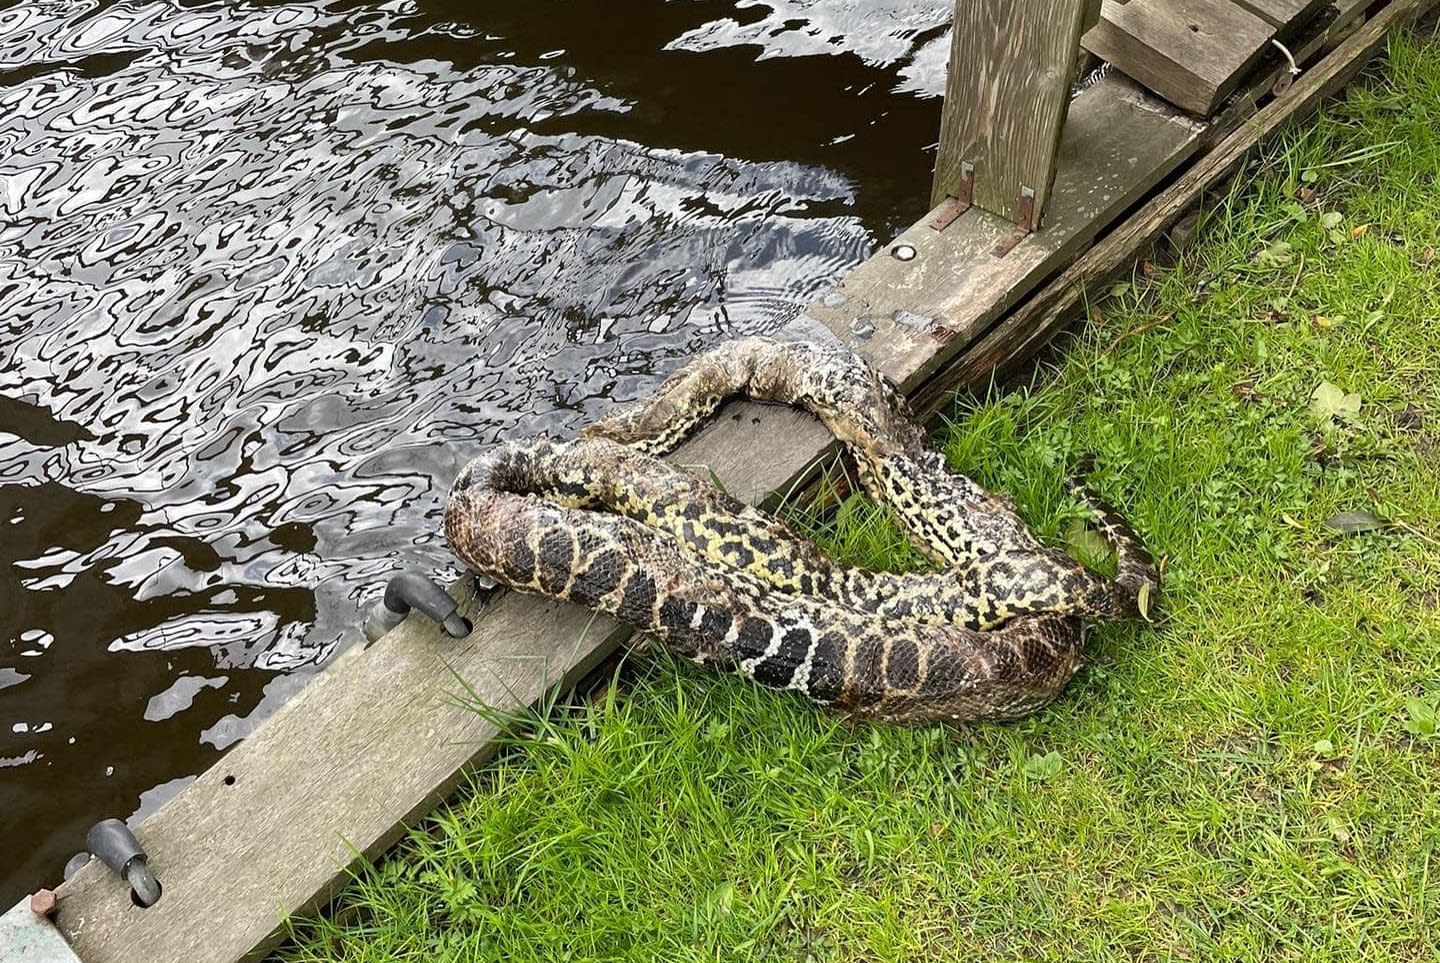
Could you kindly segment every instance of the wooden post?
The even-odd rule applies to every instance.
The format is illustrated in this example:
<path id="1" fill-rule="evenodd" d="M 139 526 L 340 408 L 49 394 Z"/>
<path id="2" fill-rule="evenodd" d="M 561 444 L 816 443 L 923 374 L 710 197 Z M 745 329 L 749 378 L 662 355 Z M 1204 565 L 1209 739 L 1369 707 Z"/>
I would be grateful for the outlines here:
<path id="1" fill-rule="evenodd" d="M 1098 24 L 1101 15 L 1103 0 L 1087 0 L 1082 22 L 1082 34 Z"/>
<path id="2" fill-rule="evenodd" d="M 1033 230 L 1040 225 L 1054 179 L 1056 159 L 1084 25 L 1094 13 L 1094 0 L 956 0 L 953 36 L 931 206 L 953 196 Z"/>

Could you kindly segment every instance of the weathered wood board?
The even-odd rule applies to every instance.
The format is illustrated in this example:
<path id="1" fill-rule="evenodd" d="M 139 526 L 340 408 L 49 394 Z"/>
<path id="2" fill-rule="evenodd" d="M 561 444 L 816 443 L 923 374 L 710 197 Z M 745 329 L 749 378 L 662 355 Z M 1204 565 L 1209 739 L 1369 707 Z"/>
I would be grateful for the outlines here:
<path id="1" fill-rule="evenodd" d="M 1049 221 L 1043 230 L 1027 238 L 1002 258 L 995 258 L 993 248 L 1014 229 L 1007 221 L 976 208 L 941 232 L 932 229 L 929 217 L 902 234 L 889 248 L 913 248 L 914 258 L 877 257 L 863 264 L 808 312 L 863 353 L 903 388 L 916 385 L 1053 272 L 1068 263 L 1101 230 L 1192 154 L 1205 127 L 1162 105 L 1125 78 L 1113 77 L 1083 93 L 1073 104 L 1060 151 L 1060 163 Z"/>
<path id="2" fill-rule="evenodd" d="M 962 165 L 973 166 L 973 185 L 965 190 L 975 205 L 1015 223 L 1041 224 L 1052 189 L 1056 157 L 1089 0 L 956 0 L 951 50 L 931 206 L 961 193 Z"/>
<path id="3" fill-rule="evenodd" d="M 357 850 L 369 859 L 381 854 L 410 825 L 452 791 L 468 769 L 491 758 L 498 729 L 463 704 L 468 684 L 486 704 L 507 710 L 532 704 L 552 686 L 570 686 L 629 637 L 629 629 L 575 607 L 506 592 L 485 611 L 471 637 L 459 643 L 414 617 L 369 647 L 345 654 L 255 732 L 135 830 L 164 893 L 149 910 L 133 906 L 126 886 L 96 861 L 60 887 L 56 925 L 85 963 L 128 963 L 139 960 L 227 963 L 256 957 L 274 945 L 282 918 L 315 906 L 342 885 Z M 733 494 L 756 501 L 781 492 L 831 445 L 829 435 L 809 414 L 773 406 L 734 404 L 673 457 L 679 463 L 712 468 Z M 476 614 L 471 580 L 463 579 L 452 590 L 467 617 Z"/>
<path id="4" fill-rule="evenodd" d="M 1100 23 L 1083 37 L 1084 47 L 1170 102 L 1196 115 L 1208 116 L 1242 81 L 1276 35 L 1276 27 L 1230 0 L 1132 0 L 1124 4 L 1106 0 Z"/>
<path id="5" fill-rule="evenodd" d="M 1310 117 L 1326 100 L 1348 84 L 1383 45 L 1389 33 L 1440 6 L 1440 0 L 1404 0 L 1392 4 L 1356 29 L 1352 24 L 1367 0 L 1340 0 L 1339 14 L 1328 31 L 1316 33 L 1295 54 L 1303 57 L 1312 51 L 1330 50 L 1334 38 L 1345 38 L 1321 62 L 1305 72 L 1285 94 L 1235 128 L 1180 176 L 1012 314 L 967 347 L 954 364 L 911 396 L 920 412 L 934 411 L 958 390 L 979 388 L 992 377 L 1016 370 L 1070 323 L 1093 293 L 1135 263 L 1159 236 L 1238 168 L 1258 145 L 1281 129 Z"/>
<path id="6" fill-rule="evenodd" d="M 499 709 L 531 703 L 550 687 L 570 685 L 627 638 L 626 629 L 573 608 L 510 594 L 500 596 L 464 643 L 447 639 L 413 619 L 368 648 L 347 653 L 255 733 L 136 830 L 166 891 L 159 905 L 145 911 L 131 905 L 126 887 L 101 867 L 89 866 L 61 887 L 57 924 L 86 963 L 148 959 L 217 963 L 256 958 L 275 943 L 283 916 L 312 909 L 344 883 L 357 854 L 373 858 L 454 787 L 466 770 L 492 756 L 495 728 L 457 703 L 465 682 Z M 984 323 L 992 321 L 1024 291 L 1033 290 L 1080 255 L 1084 240 L 1043 244 L 1037 235 L 997 263 L 987 248 L 1008 225 L 976 210 L 938 236 L 922 222 L 899 240 L 922 249 L 914 262 L 899 262 L 883 252 L 814 308 L 817 317 L 842 308 L 839 298 L 881 311 L 912 290 L 948 313 L 918 324 L 891 314 L 889 340 L 856 338 L 853 323 L 865 315 L 840 313 L 822 319 L 912 391 Z M 1116 144 L 1089 173 L 1108 185 L 1094 195 L 1091 181 L 1057 181 L 1056 209 L 1113 219 L 1169 169 L 1205 144 L 1204 130 L 1115 77 L 1083 95 L 1072 114 L 1076 152 L 1102 131 Z M 774 501 L 832 448 L 815 419 L 783 409 L 737 403 L 675 456 L 678 462 L 712 469 L 732 492 L 755 501 Z M 1378 46 L 1385 30 L 1437 0 L 1395 0 L 1383 17 L 1357 33 L 1310 75 L 1327 90 Z M 1116 127 L 1116 102 L 1129 99 L 1132 107 L 1177 125 L 1174 142 L 1159 159 L 1140 150 L 1158 135 L 1154 126 Z M 1317 93 L 1302 81 L 1280 103 L 1295 111 Z M 1085 222 L 1071 236 L 1088 240 L 1104 225 Z M 1000 281 L 986 280 L 992 270 L 1019 255 Z M 464 580 L 455 590 L 467 612 L 474 611 Z M 922 246 L 941 241 L 955 246 L 952 251 Z M 984 241 L 962 241 L 972 231 Z"/>
<path id="7" fill-rule="evenodd" d="M 1299 29 L 1326 4 L 1326 0 L 1234 0 L 1234 2 L 1259 16 L 1277 29 L 1278 35 L 1282 38 Z"/>

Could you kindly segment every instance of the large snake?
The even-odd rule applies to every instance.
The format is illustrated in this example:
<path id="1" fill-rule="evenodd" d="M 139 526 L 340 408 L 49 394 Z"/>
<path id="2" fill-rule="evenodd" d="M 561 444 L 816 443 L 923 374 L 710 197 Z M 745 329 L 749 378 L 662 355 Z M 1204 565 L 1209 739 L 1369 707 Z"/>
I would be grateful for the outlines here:
<path id="1" fill-rule="evenodd" d="M 1117 577 L 1104 578 L 1039 542 L 1005 498 L 994 496 L 952 469 L 932 450 L 897 392 L 862 360 L 840 346 L 750 338 L 726 343 L 684 366 L 643 403 L 614 410 L 570 442 L 536 439 L 502 444 L 464 468 L 454 484 L 445 516 L 450 547 L 471 567 L 510 587 L 606 611 L 659 637 L 672 651 L 706 665 L 734 669 L 762 684 L 799 691 L 816 702 L 857 715 L 899 722 L 1015 718 L 1052 702 L 1081 664 L 1085 621 L 1146 615 L 1159 581 L 1151 560 L 1125 523 L 1075 485 L 1117 555 Z M 733 395 L 803 407 L 817 415 L 855 458 L 863 487 L 890 508 L 910 539 L 943 568 L 910 575 L 874 572 L 837 565 L 787 525 L 732 498 L 709 481 L 660 460 Z"/>

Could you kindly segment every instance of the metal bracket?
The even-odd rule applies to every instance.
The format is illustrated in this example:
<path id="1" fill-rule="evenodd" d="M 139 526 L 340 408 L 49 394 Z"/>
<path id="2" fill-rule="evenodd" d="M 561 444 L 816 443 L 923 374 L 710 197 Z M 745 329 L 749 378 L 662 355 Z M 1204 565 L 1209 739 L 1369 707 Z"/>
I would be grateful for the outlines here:
<path id="1" fill-rule="evenodd" d="M 938 232 L 945 230 L 972 207 L 974 191 L 974 165 L 964 161 L 961 165 L 960 182 L 952 198 L 931 222 L 929 227 Z"/>
<path id="2" fill-rule="evenodd" d="M 1019 202 L 1019 222 L 1015 231 L 999 242 L 992 252 L 995 257 L 1002 258 L 1007 255 L 1035 230 L 1035 212 L 1036 192 L 1031 188 L 1022 186 Z"/>

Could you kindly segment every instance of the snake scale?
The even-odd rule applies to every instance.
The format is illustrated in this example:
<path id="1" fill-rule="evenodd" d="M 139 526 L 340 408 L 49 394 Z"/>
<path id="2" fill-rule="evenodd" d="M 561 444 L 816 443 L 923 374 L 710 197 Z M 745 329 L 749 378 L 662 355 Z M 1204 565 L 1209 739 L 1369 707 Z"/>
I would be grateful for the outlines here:
<path id="1" fill-rule="evenodd" d="M 1144 617 L 1158 586 L 1157 569 L 1128 525 L 1076 483 L 1069 486 L 1086 504 L 1117 556 L 1117 576 L 1103 577 L 1037 540 L 1006 498 L 990 493 L 945 464 L 891 385 L 864 361 L 840 345 L 744 338 L 703 353 L 665 381 L 651 399 L 612 411 L 569 442 L 542 438 L 502 443 L 464 468 L 453 485 L 444 522 L 450 548 L 470 567 L 512 588 L 605 611 L 660 638 L 675 653 L 707 666 L 737 671 L 764 685 L 796 691 L 823 705 L 857 716 L 908 723 L 1016 718 L 1052 702 L 1080 666 L 1087 621 Z M 711 482 L 661 460 L 733 396 L 800 407 L 814 413 L 855 458 L 862 487 L 888 506 L 910 540 L 941 567 L 936 571 L 905 574 L 873 572 L 834 563 L 787 524 L 737 501 Z"/>

